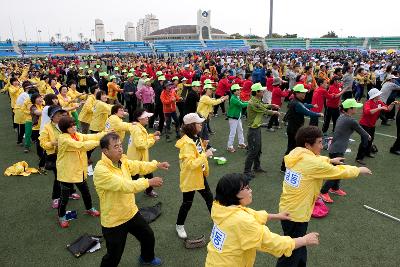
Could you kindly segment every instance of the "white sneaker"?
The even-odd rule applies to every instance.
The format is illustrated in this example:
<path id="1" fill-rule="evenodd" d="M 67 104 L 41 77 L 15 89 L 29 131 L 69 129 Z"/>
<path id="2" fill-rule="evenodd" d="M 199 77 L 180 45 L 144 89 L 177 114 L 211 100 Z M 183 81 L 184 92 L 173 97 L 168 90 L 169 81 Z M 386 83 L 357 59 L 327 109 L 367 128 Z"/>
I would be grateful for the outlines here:
<path id="1" fill-rule="evenodd" d="M 187 237 L 186 230 L 185 232 L 184 225 L 176 225 L 176 230 L 179 237 L 179 238 L 184 239 L 188 238 Z"/>
<path id="2" fill-rule="evenodd" d="M 93 176 L 94 170 L 93 171 L 93 167 L 94 166 L 90 165 L 88 167 L 87 175 L 89 176 Z"/>
<path id="3" fill-rule="evenodd" d="M 214 153 L 215 152 L 218 150 L 212 147 L 209 149 L 209 150 Z"/>

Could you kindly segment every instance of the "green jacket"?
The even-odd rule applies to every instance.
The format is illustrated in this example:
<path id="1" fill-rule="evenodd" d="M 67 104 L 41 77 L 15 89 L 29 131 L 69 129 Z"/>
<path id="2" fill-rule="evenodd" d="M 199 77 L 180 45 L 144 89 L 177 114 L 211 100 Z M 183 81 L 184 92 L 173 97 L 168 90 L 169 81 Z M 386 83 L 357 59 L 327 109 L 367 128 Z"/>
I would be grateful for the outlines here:
<path id="1" fill-rule="evenodd" d="M 261 126 L 263 119 L 263 115 L 265 114 L 270 115 L 274 114 L 272 110 L 268 110 L 273 106 L 269 104 L 265 104 L 260 100 L 262 99 L 257 99 L 256 97 L 252 96 L 248 104 L 247 111 L 247 117 L 248 127 L 253 128 L 258 128 Z"/>
<path id="2" fill-rule="evenodd" d="M 236 119 L 240 119 L 241 115 L 242 109 L 248 106 L 248 102 L 242 102 L 236 95 L 232 94 L 230 100 L 228 112 L 227 114 L 228 118 Z"/>

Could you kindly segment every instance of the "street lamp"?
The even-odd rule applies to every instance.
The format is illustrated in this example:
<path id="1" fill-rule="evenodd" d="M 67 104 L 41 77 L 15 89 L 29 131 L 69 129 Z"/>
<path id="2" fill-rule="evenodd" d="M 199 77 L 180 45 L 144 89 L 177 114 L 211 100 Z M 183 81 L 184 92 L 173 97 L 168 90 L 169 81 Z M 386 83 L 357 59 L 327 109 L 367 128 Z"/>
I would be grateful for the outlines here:
<path id="1" fill-rule="evenodd" d="M 270 14 L 269 29 L 269 38 L 272 38 L 272 34 L 273 28 L 272 30 L 273 24 L 273 0 L 270 0 Z"/>

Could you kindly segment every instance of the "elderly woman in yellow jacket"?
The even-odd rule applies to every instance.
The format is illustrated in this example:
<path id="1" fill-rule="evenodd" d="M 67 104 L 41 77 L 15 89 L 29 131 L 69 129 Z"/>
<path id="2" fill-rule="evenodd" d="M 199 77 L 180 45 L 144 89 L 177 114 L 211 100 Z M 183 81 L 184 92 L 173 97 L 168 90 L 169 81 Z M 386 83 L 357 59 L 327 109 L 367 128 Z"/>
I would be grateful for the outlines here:
<path id="1" fill-rule="evenodd" d="M 91 93 L 87 98 L 79 114 L 78 118 L 80 122 L 81 128 L 81 132 L 85 134 L 87 134 L 89 131 L 90 124 L 92 120 L 93 113 L 93 109 L 96 101 L 96 97 L 97 91 L 98 93 L 100 89 L 99 89 L 98 85 L 97 85 L 90 87 L 90 93 Z"/>
<path id="2" fill-rule="evenodd" d="M 341 157 L 331 159 L 320 155 L 322 148 L 322 132 L 318 127 L 312 126 L 300 128 L 296 136 L 297 147 L 284 157 L 285 164 L 287 168 L 284 176 L 282 190 L 279 205 L 279 211 L 289 212 L 291 220 L 281 221 L 282 228 L 285 236 L 298 237 L 306 233 L 309 221 L 316 201 L 321 189 L 324 180 L 347 179 L 356 177 L 360 174 L 371 174 L 369 168 L 343 165 Z M 304 247 L 297 250 L 289 257 L 282 256 L 278 261 L 277 267 L 294 266 L 306 266 L 307 258 L 307 249 Z"/>
<path id="3" fill-rule="evenodd" d="M 204 199 L 210 213 L 213 199 L 213 196 L 206 179 L 209 174 L 208 157 L 214 155 L 210 149 L 207 150 L 203 141 L 198 135 L 201 131 L 204 118 L 200 118 L 197 113 L 189 113 L 183 117 L 184 124 L 182 127 L 183 137 L 177 141 L 176 146 L 180 151 L 179 153 L 180 167 L 180 188 L 183 194 L 183 201 L 180 208 L 176 224 L 176 230 L 180 238 L 185 239 L 187 236 L 184 225 L 187 215 L 192 205 L 193 199 L 196 191 L 198 191 Z"/>
<path id="4" fill-rule="evenodd" d="M 66 209 L 71 189 L 75 183 L 82 195 L 86 210 L 86 213 L 92 216 L 99 216 L 100 214 L 92 205 L 91 195 L 86 181 L 88 166 L 86 152 L 98 146 L 100 138 L 105 135 L 104 133 L 100 133 L 92 135 L 85 135 L 77 132 L 74 119 L 70 117 L 62 117 L 58 124 L 61 133 L 58 138 L 58 148 L 56 166 L 58 171 L 57 175 L 57 179 L 60 183 L 61 187 L 61 196 L 58 211 L 59 223 L 62 228 L 67 228 L 69 224 L 65 217 Z"/>
<path id="5" fill-rule="evenodd" d="M 149 162 L 149 150 L 155 143 L 155 142 L 160 140 L 160 133 L 161 132 L 157 131 L 153 134 L 148 134 L 148 133 L 145 127 L 149 124 L 149 118 L 154 114 L 148 112 L 144 109 L 139 109 L 134 112 L 133 117 L 134 124 L 130 131 L 130 138 L 128 144 L 127 157 L 131 160 L 135 160 Z M 150 186 L 145 190 L 145 194 L 150 197 L 158 197 L 158 194 L 152 189 L 154 188 Z M 149 173 L 143 176 L 148 179 L 154 178 L 152 173 Z M 135 181 L 139 178 L 139 174 L 132 177 Z"/>
<path id="6" fill-rule="evenodd" d="M 207 247 L 208 252 L 205 265 L 207 267 L 250 267 L 254 265 L 257 251 L 265 252 L 271 254 L 276 257 L 284 256 L 290 256 L 295 249 L 308 245 L 317 245 L 319 242 L 317 233 L 312 233 L 294 238 L 279 235 L 271 232 L 265 224 L 271 220 L 286 220 L 290 219 L 289 215 L 286 211 L 278 214 L 269 214 L 264 210 L 257 211 L 248 207 L 252 202 L 252 192 L 244 175 L 238 174 L 228 174 L 222 177 L 218 183 L 216 189 L 216 195 L 211 214 L 214 224 L 211 234 L 210 241 Z"/>
<path id="7" fill-rule="evenodd" d="M 112 105 L 106 103 L 108 98 L 107 95 L 104 91 L 100 91 L 96 93 L 96 101 L 94 105 L 93 110 L 92 120 L 89 128 L 92 133 L 96 133 L 104 130 L 105 128 L 105 124 L 111 112 Z"/>
<path id="8" fill-rule="evenodd" d="M 46 161 L 46 169 L 53 171 L 55 178 L 53 183 L 52 198 L 52 208 L 54 209 L 58 208 L 61 191 L 60 185 L 57 179 L 57 170 L 56 165 L 58 145 L 58 137 L 61 133 L 58 124 L 62 117 L 68 116 L 68 112 L 64 110 L 58 105 L 53 105 L 48 108 L 48 113 L 51 120 L 48 124 L 47 122 L 44 127 L 40 133 L 39 139 L 40 145 L 45 151 L 46 155 L 45 157 Z M 70 197 L 72 199 L 80 199 L 80 195 L 76 193 L 74 188 L 71 192 Z"/>
<path id="9" fill-rule="evenodd" d="M 75 120 L 76 125 L 79 127 L 79 122 L 77 110 L 80 106 L 83 103 L 76 103 L 76 99 L 68 96 L 68 92 L 69 90 L 67 86 L 62 84 L 59 90 L 59 94 L 57 95 L 59 102 L 59 103 L 64 110 L 68 111 Z"/>
<path id="10" fill-rule="evenodd" d="M 133 124 L 131 123 L 124 122 L 123 119 L 127 114 L 124 110 L 124 106 L 120 104 L 117 104 L 111 107 L 111 114 L 106 121 L 105 126 L 105 130 L 108 131 L 112 130 L 116 132 L 119 136 L 121 140 L 122 143 L 125 137 L 125 132 L 130 131 L 133 129 Z"/>

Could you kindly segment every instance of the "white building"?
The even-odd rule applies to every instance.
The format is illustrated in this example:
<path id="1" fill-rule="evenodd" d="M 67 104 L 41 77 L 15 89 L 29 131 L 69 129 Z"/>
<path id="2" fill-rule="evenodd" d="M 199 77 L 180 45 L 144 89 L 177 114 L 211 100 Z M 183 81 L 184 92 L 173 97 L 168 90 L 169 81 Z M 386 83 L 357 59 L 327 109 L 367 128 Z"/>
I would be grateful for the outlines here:
<path id="1" fill-rule="evenodd" d="M 95 22 L 95 34 L 96 42 L 103 42 L 105 39 L 105 31 L 103 21 L 99 19 L 96 19 Z"/>
<path id="2" fill-rule="evenodd" d="M 143 41 L 143 39 L 151 33 L 158 30 L 159 28 L 159 21 L 156 17 L 156 16 L 152 14 L 149 14 L 145 16 L 145 18 L 139 20 L 137 24 L 136 33 L 138 42 L 139 41 Z"/>
<path id="3" fill-rule="evenodd" d="M 130 42 L 136 41 L 135 40 L 135 28 L 133 23 L 131 22 L 127 22 L 126 26 L 125 24 L 125 32 L 124 30 L 125 37 L 125 41 Z"/>

